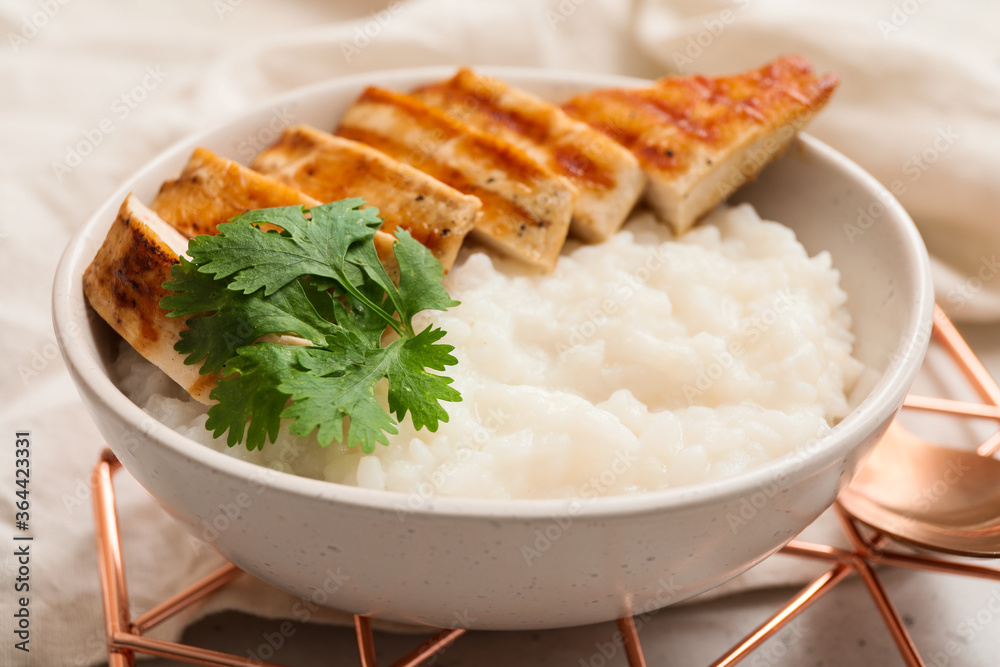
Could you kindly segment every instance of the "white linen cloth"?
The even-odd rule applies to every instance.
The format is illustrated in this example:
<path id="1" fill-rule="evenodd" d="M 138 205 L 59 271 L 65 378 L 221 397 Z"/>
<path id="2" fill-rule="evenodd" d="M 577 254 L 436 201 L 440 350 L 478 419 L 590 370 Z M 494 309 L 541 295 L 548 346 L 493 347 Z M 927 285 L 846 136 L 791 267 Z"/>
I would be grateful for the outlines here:
<path id="1" fill-rule="evenodd" d="M 77 227 L 120 182 L 175 140 L 278 93 L 331 77 L 378 69 L 435 64 L 512 65 L 608 72 L 652 77 L 671 72 L 718 74 L 752 68 L 782 53 L 800 53 L 843 79 L 839 91 L 809 131 L 850 156 L 896 192 L 919 225 L 933 253 L 940 301 L 958 319 L 1000 320 L 1000 283 L 995 252 L 1000 246 L 1000 48 L 994 35 L 1000 12 L 993 2 L 838 3 L 749 0 L 734 2 L 575 0 L 484 2 L 417 0 L 388 4 L 217 0 L 213 2 L 129 3 L 106 0 L 24 0 L 0 5 L 0 261 L 2 373 L 0 484 L 0 541 L 14 535 L 13 432 L 32 431 L 30 653 L 14 650 L 11 630 L 16 598 L 10 587 L 17 568 L 12 548 L 0 548 L 4 584 L 0 600 L 0 664 L 56 667 L 91 664 L 104 659 L 104 642 L 87 479 L 103 443 L 82 405 L 58 355 L 49 315 L 51 279 L 60 253 Z M 131 600 L 138 613 L 214 569 L 220 558 L 190 538 L 125 475 L 119 475 L 118 491 Z M 295 600 L 247 579 L 157 631 L 160 637 L 177 638 L 184 624 L 215 609 L 244 606 L 265 615 L 286 616 Z M 780 567 L 763 565 L 727 586 L 727 590 L 802 581 L 812 572 L 784 561 Z M 310 615 L 314 621 L 343 621 L 343 615 L 324 610 Z M 822 524 L 815 529 L 824 540 L 837 532 Z"/>

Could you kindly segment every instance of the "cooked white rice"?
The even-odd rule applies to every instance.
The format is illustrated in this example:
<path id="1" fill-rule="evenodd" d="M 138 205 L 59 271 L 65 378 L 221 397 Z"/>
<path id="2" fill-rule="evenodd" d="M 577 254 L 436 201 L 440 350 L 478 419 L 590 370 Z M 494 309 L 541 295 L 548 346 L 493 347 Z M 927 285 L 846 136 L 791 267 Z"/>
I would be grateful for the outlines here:
<path id="1" fill-rule="evenodd" d="M 750 206 L 719 210 L 678 241 L 648 213 L 638 213 L 611 241 L 590 247 L 569 243 L 552 275 L 537 275 L 483 252 L 470 253 L 445 280 L 451 294 L 463 303 L 445 313 L 424 313 L 421 318 L 443 327 L 460 363 L 447 370 L 464 401 L 446 405 L 451 419 L 435 432 L 415 431 L 407 418 L 390 444 L 369 455 L 335 444 L 321 449 L 314 440 L 282 434 L 279 442 L 250 453 L 242 445 L 231 449 L 204 429 L 205 409 L 126 345 L 116 365 L 122 389 L 144 410 L 184 435 L 234 456 L 303 476 L 352 485 L 429 495 L 501 498 L 580 497 L 641 492 L 732 476 L 793 450 L 825 432 L 849 410 L 846 395 L 864 368 L 851 355 L 853 339 L 843 291 L 826 252 L 810 258 L 786 226 L 761 220 Z"/>

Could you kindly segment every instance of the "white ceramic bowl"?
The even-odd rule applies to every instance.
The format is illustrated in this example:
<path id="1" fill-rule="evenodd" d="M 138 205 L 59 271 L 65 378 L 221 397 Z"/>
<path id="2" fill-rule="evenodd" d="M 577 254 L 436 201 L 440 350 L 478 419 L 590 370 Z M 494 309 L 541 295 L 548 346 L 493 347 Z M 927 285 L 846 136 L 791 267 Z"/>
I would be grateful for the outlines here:
<path id="1" fill-rule="evenodd" d="M 900 406 L 924 354 L 930 329 L 933 299 L 926 252 L 911 220 L 885 190 L 847 158 L 805 135 L 736 198 L 754 203 L 763 217 L 790 225 L 811 253 L 828 250 L 841 274 L 857 336 L 856 356 L 880 374 L 873 388 L 829 435 L 771 463 L 734 478 L 646 494 L 579 501 L 418 500 L 405 495 L 337 485 L 271 471 L 206 448 L 154 421 L 122 394 L 110 372 L 117 336 L 85 306 L 80 277 L 99 247 L 127 191 L 149 202 L 163 180 L 177 173 L 197 144 L 246 162 L 259 146 L 273 141 L 280 125 L 298 121 L 329 129 L 366 84 L 402 89 L 450 75 L 452 67 L 374 73 L 334 80 L 298 91 L 173 146 L 119 188 L 75 236 L 61 260 L 54 286 L 54 321 L 66 361 L 86 405 L 118 458 L 143 487 L 196 536 L 209 539 L 222 554 L 243 569 L 282 588 L 345 610 L 393 620 L 497 629 L 557 627 L 601 621 L 674 603 L 717 585 L 759 562 L 792 538 L 831 504 Z M 487 72 L 555 101 L 594 87 L 644 85 L 649 82 L 608 76 L 515 69 L 492 69 Z M 860 210 L 875 213 L 872 223 L 857 220 Z"/>

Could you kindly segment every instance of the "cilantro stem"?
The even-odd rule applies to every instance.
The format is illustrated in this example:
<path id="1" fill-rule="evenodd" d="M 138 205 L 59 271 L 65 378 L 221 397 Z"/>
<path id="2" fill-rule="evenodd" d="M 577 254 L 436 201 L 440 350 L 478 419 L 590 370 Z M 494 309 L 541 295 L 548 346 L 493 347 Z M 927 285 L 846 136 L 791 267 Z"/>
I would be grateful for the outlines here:
<path id="1" fill-rule="evenodd" d="M 411 337 L 413 336 L 412 328 L 393 317 L 380 306 L 369 299 L 356 288 L 343 271 L 337 271 L 344 289 L 366 306 L 375 312 L 392 326 L 395 331 L 401 335 Z"/>

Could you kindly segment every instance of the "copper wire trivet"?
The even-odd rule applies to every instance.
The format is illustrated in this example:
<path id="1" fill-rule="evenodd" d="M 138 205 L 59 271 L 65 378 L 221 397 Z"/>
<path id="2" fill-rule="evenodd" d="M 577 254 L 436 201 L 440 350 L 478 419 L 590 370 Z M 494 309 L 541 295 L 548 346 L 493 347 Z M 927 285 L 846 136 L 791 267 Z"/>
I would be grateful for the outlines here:
<path id="1" fill-rule="evenodd" d="M 91 478 L 93 493 L 98 557 L 110 667 L 135 667 L 135 653 L 151 654 L 197 664 L 236 667 L 283 667 L 276 664 L 148 637 L 144 634 L 166 619 L 220 589 L 243 573 L 230 563 L 134 620 L 130 617 L 112 475 L 122 466 L 112 452 L 105 448 Z M 722 667 L 736 664 L 852 573 L 856 573 L 865 585 L 908 667 L 925 665 L 873 568 L 875 564 L 990 579 L 1000 581 L 1000 570 L 914 553 L 891 550 L 892 541 L 887 535 L 862 527 L 836 503 L 835 508 L 851 545 L 851 550 L 794 540 L 778 552 L 782 555 L 824 561 L 833 567 L 799 591 L 789 602 L 710 666 Z M 908 395 L 903 407 L 945 413 L 964 418 L 992 418 L 1000 421 L 1000 388 L 944 313 L 935 305 L 933 339 L 943 346 L 984 402 L 980 404 L 934 397 Z M 446 629 L 421 643 L 392 667 L 417 667 L 467 631 L 463 629 Z M 354 615 L 354 622 L 362 667 L 376 667 L 375 646 L 370 618 Z M 646 663 L 632 616 L 618 619 L 630 667 L 645 667 Z M 978 454 L 991 457 L 1000 447 L 1000 429 L 978 447 Z"/>

